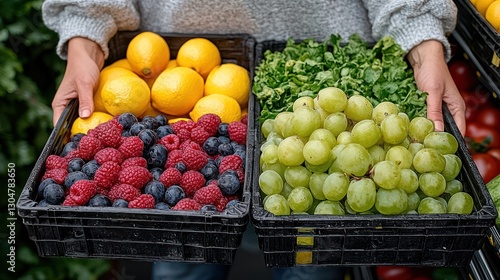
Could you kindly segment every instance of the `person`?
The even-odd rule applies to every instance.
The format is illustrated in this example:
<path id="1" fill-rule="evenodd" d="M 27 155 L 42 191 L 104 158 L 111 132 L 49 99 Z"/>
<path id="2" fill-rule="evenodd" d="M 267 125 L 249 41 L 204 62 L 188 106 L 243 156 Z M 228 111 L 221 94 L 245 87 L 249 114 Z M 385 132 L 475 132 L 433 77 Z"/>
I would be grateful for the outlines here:
<path id="1" fill-rule="evenodd" d="M 357 32 L 366 42 L 374 42 L 386 35 L 392 36 L 406 53 L 406 57 L 413 69 L 417 87 L 427 93 L 427 117 L 434 121 L 436 130 L 444 130 L 442 103 L 446 103 L 461 133 L 465 134 L 465 104 L 448 70 L 447 63 L 451 57 L 451 48 L 446 36 L 454 30 L 456 24 L 457 8 L 452 0 L 396 0 L 392 1 L 358 0 L 345 1 L 335 0 L 300 0 L 296 1 L 278 0 L 228 0 L 224 1 L 202 0 L 173 0 L 167 1 L 145 0 L 140 1 L 130 0 L 45 0 L 42 7 L 44 24 L 59 34 L 57 53 L 63 59 L 67 59 L 67 66 L 62 80 L 52 102 L 54 126 L 71 99 L 79 98 L 79 115 L 84 118 L 93 112 L 93 89 L 97 84 L 100 70 L 109 54 L 107 43 L 119 31 L 147 30 L 156 32 L 196 34 L 250 34 L 258 41 L 314 38 L 323 41 L 335 33 L 345 39 Z M 304 270 L 290 274 L 289 270 L 275 277 L 299 278 L 301 274 L 320 279 Z M 314 273 L 319 273 L 323 268 L 313 267 Z M 160 272 L 162 266 L 170 263 L 162 263 L 156 266 Z M 208 279 L 208 271 L 204 277 L 199 279 Z M 169 269 L 164 269 L 163 273 L 168 273 Z"/>

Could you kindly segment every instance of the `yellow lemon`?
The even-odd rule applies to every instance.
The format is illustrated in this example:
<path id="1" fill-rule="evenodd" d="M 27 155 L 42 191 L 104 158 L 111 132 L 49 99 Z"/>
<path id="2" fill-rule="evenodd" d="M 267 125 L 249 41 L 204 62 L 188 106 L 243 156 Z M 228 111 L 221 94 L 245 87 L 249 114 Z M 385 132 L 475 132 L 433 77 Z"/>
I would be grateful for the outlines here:
<path id="1" fill-rule="evenodd" d="M 80 117 L 76 118 L 72 125 L 70 132 L 72 136 L 78 133 L 80 133 L 87 134 L 88 130 L 95 128 L 98 125 L 113 119 L 113 116 L 107 113 L 101 112 L 93 112 L 90 116 L 86 118 L 82 118 Z"/>
<path id="2" fill-rule="evenodd" d="M 178 51 L 176 61 L 178 66 L 182 66 L 194 69 L 196 71 L 205 79 L 213 68 L 221 64 L 221 56 L 219 50 L 216 45 L 209 40 L 205 38 L 192 38 L 182 44 Z"/>
<path id="3" fill-rule="evenodd" d="M 98 86 L 94 92 L 94 110 L 100 112 L 108 112 L 105 107 L 102 101 L 102 94 L 101 96 L 102 89 L 105 83 L 111 79 L 121 76 L 132 76 L 139 77 L 135 73 L 122 67 L 110 65 L 102 69 L 100 73 Z"/>
<path id="4" fill-rule="evenodd" d="M 101 97 L 105 108 L 112 115 L 119 115 L 126 112 L 130 112 L 136 116 L 140 116 L 145 112 L 149 105 L 150 101 L 150 90 L 146 82 L 138 76 L 122 76 L 116 77 L 107 81 L 103 86 L 101 93 Z"/>
<path id="5" fill-rule="evenodd" d="M 484 17 L 489 6 L 491 4 L 497 0 L 475 0 L 473 3 L 471 0 L 471 2 L 478 12 Z"/>
<path id="6" fill-rule="evenodd" d="M 185 117 L 178 117 L 176 118 L 169 118 L 168 120 L 168 124 L 172 124 L 179 121 L 191 121 L 191 118 Z"/>
<path id="7" fill-rule="evenodd" d="M 221 94 L 229 96 L 235 99 L 240 105 L 243 108 L 247 106 L 249 98 L 251 81 L 248 70 L 241 66 L 231 63 L 225 63 L 221 65 L 214 67 L 206 79 L 204 91 L 204 95 Z"/>
<path id="8" fill-rule="evenodd" d="M 179 66 L 178 65 L 176 59 L 171 59 L 167 65 L 166 68 L 167 69 L 171 68 Z"/>
<path id="9" fill-rule="evenodd" d="M 158 76 L 152 87 L 151 92 L 152 106 L 158 110 L 168 115 L 181 116 L 189 113 L 197 101 L 203 96 L 204 80 L 195 70 L 185 67 L 175 67 L 173 68 L 167 69 Z"/>
<path id="10" fill-rule="evenodd" d="M 145 31 L 135 36 L 127 46 L 126 57 L 134 72 L 139 75 L 146 78 L 157 76 L 166 68 L 170 59 L 170 50 L 166 41 L 159 35 L 153 32 Z"/>
<path id="11" fill-rule="evenodd" d="M 492 3 L 491 3 L 487 9 L 486 11 L 485 18 L 493 27 L 496 31 L 500 32 L 500 1 L 496 1 Z"/>
<path id="12" fill-rule="evenodd" d="M 240 106 L 237 101 L 233 98 L 225 95 L 219 94 L 212 94 L 207 96 L 202 97 L 195 105 L 193 109 L 189 114 L 189 115 L 193 121 L 197 121 L 202 115 L 209 113 L 213 113 L 219 116 L 222 122 L 228 123 L 241 120 L 241 110 Z"/>
<path id="13" fill-rule="evenodd" d="M 129 62 L 126 58 L 122 58 L 124 59 L 120 59 L 114 62 L 108 66 L 106 67 L 121 67 L 129 70 L 133 72 L 132 67 Z"/>

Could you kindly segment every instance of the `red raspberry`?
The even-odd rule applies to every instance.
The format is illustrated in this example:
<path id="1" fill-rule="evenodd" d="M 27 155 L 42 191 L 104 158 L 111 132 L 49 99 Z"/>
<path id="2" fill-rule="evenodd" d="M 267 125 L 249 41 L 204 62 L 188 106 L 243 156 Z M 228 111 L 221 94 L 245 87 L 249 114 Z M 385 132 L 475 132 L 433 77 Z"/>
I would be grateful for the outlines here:
<path id="1" fill-rule="evenodd" d="M 99 124 L 93 131 L 97 134 L 97 138 L 102 142 L 105 147 L 112 147 L 117 148 L 121 143 L 121 134 L 123 130 L 123 126 L 116 120 L 112 119 L 112 120 Z"/>
<path id="2" fill-rule="evenodd" d="M 244 123 L 237 121 L 235 121 L 230 123 L 228 127 L 228 131 L 229 137 L 231 140 L 243 145 L 246 143 L 247 125 L 243 124 Z"/>
<path id="3" fill-rule="evenodd" d="M 79 153 L 79 149 L 77 148 L 78 149 L 74 149 L 69 152 L 64 158 L 69 161 L 70 160 L 74 158 L 81 158 Z"/>
<path id="4" fill-rule="evenodd" d="M 219 202 L 223 195 L 218 187 L 214 185 L 210 185 L 203 187 L 196 191 L 193 197 L 194 200 L 202 205 L 209 204 L 215 205 Z"/>
<path id="5" fill-rule="evenodd" d="M 187 140 L 190 140 L 191 134 L 191 132 L 189 130 L 185 129 L 181 129 L 175 134 L 178 136 L 181 143 Z"/>
<path id="6" fill-rule="evenodd" d="M 242 117 L 242 118 L 240 122 L 248 126 L 248 114 L 247 114 L 243 116 Z"/>
<path id="7" fill-rule="evenodd" d="M 174 167 L 178 162 L 182 162 L 182 158 L 183 152 L 182 150 L 173 150 L 168 153 L 167 160 L 165 164 L 165 168 Z"/>
<path id="8" fill-rule="evenodd" d="M 125 159 L 121 165 L 121 168 L 124 169 L 131 166 L 140 166 L 146 168 L 147 168 L 147 161 L 145 158 L 141 157 L 133 157 Z"/>
<path id="9" fill-rule="evenodd" d="M 201 145 L 189 139 L 184 141 L 180 144 L 179 149 L 184 151 L 185 149 L 190 148 L 201 151 L 203 151 L 203 148 L 202 150 Z"/>
<path id="10" fill-rule="evenodd" d="M 233 200 L 239 200 L 239 199 L 238 195 L 230 195 L 225 197 L 228 199 L 228 203 L 229 202 Z"/>
<path id="11" fill-rule="evenodd" d="M 61 157 L 57 155 L 49 155 L 46 160 L 45 162 L 46 168 L 46 170 L 59 169 L 57 168 L 66 169 L 68 168 L 68 160 L 65 158 Z"/>
<path id="12" fill-rule="evenodd" d="M 241 158 L 242 157 L 240 157 L 236 155 L 229 155 L 224 157 L 223 157 L 219 165 L 219 174 L 221 174 L 228 170 L 236 170 L 242 167 L 243 162 Z"/>
<path id="13" fill-rule="evenodd" d="M 142 209 L 155 208 L 155 200 L 153 196 L 149 194 L 142 194 L 130 202 L 129 201 L 128 207 L 131 208 L 140 208 Z"/>
<path id="14" fill-rule="evenodd" d="M 144 146 L 144 142 L 137 136 L 131 136 L 125 138 L 122 143 L 119 147 L 118 149 L 122 154 L 125 159 L 127 158 L 134 157 L 141 157 L 143 153 Z"/>
<path id="15" fill-rule="evenodd" d="M 215 205 L 218 211 L 221 212 L 225 209 L 227 204 L 229 201 L 229 199 L 227 197 L 223 196 Z"/>
<path id="16" fill-rule="evenodd" d="M 169 134 L 161 138 L 159 142 L 165 146 L 169 152 L 173 151 L 174 150 L 179 149 L 180 141 L 179 137 L 177 135 L 173 134 Z"/>
<path id="17" fill-rule="evenodd" d="M 200 145 L 204 145 L 202 144 L 211 136 L 204 128 L 200 127 L 195 127 L 191 132 L 190 139 Z"/>
<path id="18" fill-rule="evenodd" d="M 98 186 L 96 192 L 96 194 L 100 194 L 105 196 L 109 196 L 108 195 L 110 189 L 103 188 Z"/>
<path id="19" fill-rule="evenodd" d="M 129 202 L 141 195 L 141 191 L 138 189 L 130 185 L 126 184 L 118 184 L 116 185 L 112 186 L 107 195 L 110 200 L 114 202 L 115 200 L 119 199 L 123 199 Z"/>
<path id="20" fill-rule="evenodd" d="M 98 151 L 104 148 L 104 147 L 101 141 L 97 138 L 90 136 L 86 135 L 81 138 L 81 139 L 79 143 L 79 154 L 82 159 L 86 161 L 90 161 Z"/>
<path id="21" fill-rule="evenodd" d="M 96 193 L 97 189 L 97 185 L 95 181 L 91 180 L 78 180 L 71 186 L 69 195 L 74 202 L 78 205 L 85 205 L 91 197 L 92 198 Z"/>
<path id="22" fill-rule="evenodd" d="M 94 159 L 101 165 L 106 162 L 111 161 L 121 164 L 123 162 L 124 158 L 121 152 L 118 150 L 114 148 L 110 147 L 103 148 L 105 149 L 100 150 L 95 154 Z"/>
<path id="23" fill-rule="evenodd" d="M 177 202 L 177 203 L 173 208 L 172 206 L 172 210 L 187 210 L 196 211 L 201 209 L 202 205 L 201 205 L 193 199 L 189 198 L 184 198 Z"/>
<path id="24" fill-rule="evenodd" d="M 245 172 L 243 168 L 241 167 L 235 170 L 237 173 L 240 183 L 242 183 L 243 184 L 245 180 Z"/>
<path id="25" fill-rule="evenodd" d="M 104 162 L 96 171 L 94 177 L 94 181 L 96 182 L 97 186 L 98 187 L 108 189 L 112 187 L 116 182 L 118 178 L 118 175 L 121 169 L 120 165 L 118 163 L 111 161 L 107 161 L 109 162 Z"/>
<path id="26" fill-rule="evenodd" d="M 138 166 L 130 166 L 120 171 L 118 177 L 118 182 L 128 184 L 140 189 L 147 183 L 152 179 L 152 175 L 147 168 L 142 167 Z"/>
<path id="27" fill-rule="evenodd" d="M 187 170 L 196 170 L 198 171 L 202 169 L 204 165 L 208 162 L 208 156 L 202 151 L 190 148 L 188 148 L 183 151 L 182 158 L 182 160 L 186 166 Z"/>
<path id="28" fill-rule="evenodd" d="M 168 168 L 166 168 L 162 173 L 158 179 L 165 187 L 168 187 L 172 185 L 179 185 L 181 181 L 182 176 L 181 172 L 177 169 L 172 167 Z"/>
<path id="29" fill-rule="evenodd" d="M 65 206 L 79 206 L 79 204 L 78 204 L 69 196 L 67 196 L 63 202 L 62 205 Z"/>
<path id="30" fill-rule="evenodd" d="M 66 169 L 60 168 L 56 169 L 53 169 L 45 171 L 44 175 L 42 177 L 42 181 L 49 178 L 53 179 L 57 184 L 63 185 L 64 183 L 64 181 L 68 173 L 67 168 Z"/>
<path id="31" fill-rule="evenodd" d="M 180 120 L 176 122 L 171 124 L 171 126 L 175 134 L 177 134 L 182 130 L 186 130 L 190 132 L 196 125 L 196 124 L 194 121 L 190 120 Z"/>
<path id="32" fill-rule="evenodd" d="M 204 186 L 206 181 L 204 177 L 200 172 L 192 170 L 189 170 L 182 174 L 181 181 L 180 185 L 183 189 L 187 197 L 193 196 L 196 191 Z"/>
<path id="33" fill-rule="evenodd" d="M 214 136 L 217 132 L 218 127 L 221 122 L 221 120 L 219 116 L 215 114 L 210 113 L 208 114 L 202 115 L 197 121 L 198 128 L 199 126 L 203 127 L 205 131 L 209 133 L 211 135 L 209 136 Z"/>

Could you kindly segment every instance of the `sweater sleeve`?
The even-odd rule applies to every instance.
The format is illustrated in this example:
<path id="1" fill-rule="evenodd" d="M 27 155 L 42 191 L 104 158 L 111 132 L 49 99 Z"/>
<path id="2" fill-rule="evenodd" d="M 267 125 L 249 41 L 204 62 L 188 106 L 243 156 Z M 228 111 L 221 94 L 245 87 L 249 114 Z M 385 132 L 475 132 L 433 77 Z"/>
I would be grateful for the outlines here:
<path id="1" fill-rule="evenodd" d="M 377 40 L 386 35 L 392 36 L 399 45 L 407 52 L 417 45 L 424 41 L 432 39 L 440 41 L 443 45 L 445 50 L 445 58 L 448 62 L 451 56 L 451 49 L 447 36 L 455 29 L 457 17 L 457 8 L 452 0 L 397 0 L 389 1 L 363 0 L 368 11 L 369 19 L 372 25 L 372 31 L 373 37 Z"/>
<path id="2" fill-rule="evenodd" d="M 100 45 L 106 58 L 109 56 L 108 41 L 120 30 L 135 30 L 139 28 L 140 22 L 140 18 L 138 10 L 136 6 L 136 0 L 88 0 L 84 1 L 78 0 L 47 0 L 43 2 L 42 10 L 42 14 L 45 25 L 59 34 L 59 39 L 56 51 L 59 56 L 63 59 L 67 59 L 67 44 L 70 39 L 74 37 L 84 37 L 94 41 Z"/>

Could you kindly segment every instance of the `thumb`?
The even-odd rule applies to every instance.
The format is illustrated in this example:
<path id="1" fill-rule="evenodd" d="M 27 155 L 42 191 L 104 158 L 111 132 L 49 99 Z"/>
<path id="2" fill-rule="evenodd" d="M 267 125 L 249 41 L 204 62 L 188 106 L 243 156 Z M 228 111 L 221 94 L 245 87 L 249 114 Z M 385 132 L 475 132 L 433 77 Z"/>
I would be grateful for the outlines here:
<path id="1" fill-rule="evenodd" d="M 429 94 L 427 98 L 427 118 L 428 118 L 434 121 L 435 129 L 437 131 L 444 131 L 444 124 L 442 110 L 442 99 L 437 95 Z"/>
<path id="2" fill-rule="evenodd" d="M 90 116 L 93 112 L 94 108 L 93 97 L 93 85 L 92 85 L 86 83 L 77 85 L 78 96 L 79 104 L 79 116 L 82 118 L 86 118 Z"/>

